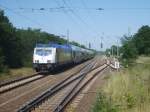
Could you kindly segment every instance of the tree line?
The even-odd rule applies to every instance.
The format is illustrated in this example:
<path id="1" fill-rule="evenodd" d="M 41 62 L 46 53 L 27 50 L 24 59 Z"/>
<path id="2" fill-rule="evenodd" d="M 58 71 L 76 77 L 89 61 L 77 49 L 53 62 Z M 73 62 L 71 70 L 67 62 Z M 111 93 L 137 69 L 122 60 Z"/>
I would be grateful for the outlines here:
<path id="1" fill-rule="evenodd" d="M 139 29 L 134 35 L 129 35 L 127 36 L 125 35 L 121 38 L 122 46 L 118 48 L 119 54 L 122 61 L 124 63 L 128 64 L 133 62 L 139 55 L 143 55 L 148 56 L 150 55 L 150 26 L 146 25 L 145 25 L 140 28 Z M 113 45 L 111 48 L 106 50 L 106 54 L 108 55 L 112 54 L 112 51 L 114 55 L 117 56 L 117 46 Z"/>
<path id="2" fill-rule="evenodd" d="M 32 59 L 33 49 L 37 42 L 38 43 L 49 43 L 50 41 L 53 42 L 61 44 L 67 43 L 67 40 L 59 37 L 59 36 L 42 31 L 39 29 L 34 29 L 30 28 L 26 29 L 19 29 L 13 26 L 13 25 L 9 20 L 7 16 L 6 17 L 3 10 L 0 10 L 0 72 L 4 72 L 5 70 L 9 70 L 6 68 L 17 68 L 25 66 L 31 66 L 32 64 Z M 73 41 L 74 42 L 69 42 L 72 44 L 85 48 L 85 46 Z"/>

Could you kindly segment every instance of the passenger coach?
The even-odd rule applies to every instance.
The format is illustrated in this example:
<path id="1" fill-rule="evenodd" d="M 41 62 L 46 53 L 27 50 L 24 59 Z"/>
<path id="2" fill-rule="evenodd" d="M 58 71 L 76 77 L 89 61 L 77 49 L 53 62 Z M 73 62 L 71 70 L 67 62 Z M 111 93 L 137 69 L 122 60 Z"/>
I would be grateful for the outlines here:
<path id="1" fill-rule="evenodd" d="M 38 72 L 39 71 L 52 70 L 57 67 L 60 66 L 61 66 L 74 63 L 79 63 L 88 59 L 92 58 L 94 55 L 93 51 L 81 48 L 77 46 L 65 44 L 66 45 L 55 44 L 49 43 L 51 44 L 37 44 L 35 48 L 34 47 L 33 60 L 33 65 L 34 69 Z"/>

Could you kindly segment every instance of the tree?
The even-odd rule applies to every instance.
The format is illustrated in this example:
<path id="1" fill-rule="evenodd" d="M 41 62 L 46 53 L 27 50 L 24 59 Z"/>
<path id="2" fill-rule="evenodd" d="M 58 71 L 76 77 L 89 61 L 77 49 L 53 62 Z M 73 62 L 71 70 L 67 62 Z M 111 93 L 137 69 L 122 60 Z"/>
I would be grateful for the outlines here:
<path id="1" fill-rule="evenodd" d="M 1 48 L 0 49 L 0 72 L 2 72 L 4 68 L 4 58 Z"/>
<path id="2" fill-rule="evenodd" d="M 146 25 L 147 26 L 142 26 L 134 36 L 133 40 L 135 44 L 139 54 L 142 55 L 140 54 L 145 54 L 146 55 L 150 54 L 150 27 Z"/>
<path id="3" fill-rule="evenodd" d="M 3 53 L 3 54 L 5 57 L 4 64 L 8 65 L 10 67 L 20 67 L 22 65 L 21 56 L 20 57 L 21 53 L 21 46 L 19 38 L 16 37 L 16 30 L 13 26 L 9 21 L 7 17 L 5 15 L 4 17 L 4 12 L 2 11 L 0 11 L 0 48 L 2 49 Z"/>
<path id="4" fill-rule="evenodd" d="M 0 11 L 0 69 L 5 65 L 11 68 L 13 68 L 25 66 L 31 66 L 32 64 L 32 60 L 33 50 L 37 42 L 38 43 L 48 43 L 52 42 L 62 44 L 66 44 L 67 42 L 67 40 L 53 34 L 50 34 L 46 32 L 41 31 L 41 29 L 34 29 L 30 28 L 26 29 L 17 29 L 10 23 L 9 19 L 5 16 L 3 11 L 1 9 Z M 86 47 L 74 42 L 73 43 L 81 47 Z"/>
<path id="5" fill-rule="evenodd" d="M 110 57 L 111 53 L 111 49 L 106 49 L 105 53 L 106 55 L 106 56 Z"/>
<path id="6" fill-rule="evenodd" d="M 115 56 L 117 56 L 117 46 L 116 45 L 112 45 L 111 48 L 111 54 Z"/>
<path id="7" fill-rule="evenodd" d="M 122 44 L 123 44 L 121 48 L 122 57 L 121 57 L 124 64 L 129 64 L 133 62 L 137 57 L 138 52 L 137 51 L 136 47 L 133 41 L 132 42 L 133 37 L 132 36 L 130 37 L 124 36 L 122 40 Z"/>

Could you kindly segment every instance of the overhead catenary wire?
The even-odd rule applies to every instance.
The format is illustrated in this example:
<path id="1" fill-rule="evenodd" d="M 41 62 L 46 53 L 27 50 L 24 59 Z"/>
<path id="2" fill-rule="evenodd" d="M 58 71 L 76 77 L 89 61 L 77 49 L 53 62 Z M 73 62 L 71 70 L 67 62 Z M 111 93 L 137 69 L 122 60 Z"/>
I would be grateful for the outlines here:
<path id="1" fill-rule="evenodd" d="M 43 26 L 41 27 L 46 27 L 46 26 L 38 22 L 37 21 L 30 18 L 20 13 L 15 11 L 14 8 L 9 8 L 0 4 L 0 7 L 4 10 L 6 10 L 10 12 L 15 14 L 16 15 L 21 17 L 30 22 L 36 24 L 34 25 L 39 25 L 40 27 Z M 39 10 L 44 10 L 44 8 L 40 8 Z M 64 11 L 63 9 L 64 13 L 66 13 L 65 9 Z M 61 6 L 60 9 L 62 9 Z M 21 8 L 20 7 L 20 9 L 21 9 Z M 23 7 L 23 9 L 24 9 L 24 8 Z M 29 7 L 29 9 L 30 9 L 30 8 Z"/>
<path id="2" fill-rule="evenodd" d="M 64 15 L 68 17 L 69 21 L 70 21 L 74 24 L 78 24 L 78 25 L 80 24 L 76 21 L 74 19 L 64 8 L 61 8 L 62 12 L 63 10 Z M 59 7 L 65 7 L 61 5 L 59 1 L 55 0 L 53 0 L 58 6 Z M 85 35 L 83 34 L 83 30 L 80 26 L 79 29 L 81 30 L 78 30 L 82 33 L 81 34 Z"/>
<path id="3" fill-rule="evenodd" d="M 81 24 L 79 24 L 79 21 L 76 21 L 76 19 L 74 19 L 74 17 L 75 15 L 71 13 L 71 14 L 69 12 L 72 12 L 70 11 L 68 12 L 68 10 L 65 9 L 65 8 L 63 8 L 61 10 L 63 10 L 63 12 L 68 17 L 69 21 L 73 22 L 74 24 L 79 26 L 78 29 L 81 34 L 84 35 L 82 37 L 85 37 L 85 35 L 87 35 L 87 34 L 85 34 L 85 32 L 83 31 L 82 27 L 80 27 L 81 26 Z M 60 4 L 60 2 L 58 0 L 54 0 L 56 4 L 58 5 L 58 7 L 65 7 L 66 6 L 66 4 L 64 4 L 64 2 L 63 2 L 63 5 Z M 77 20 L 80 20 L 76 16 Z M 86 33 L 87 33 L 87 30 L 86 30 Z M 82 22 L 80 21 L 80 22 Z"/>
<path id="4" fill-rule="evenodd" d="M 38 11 L 36 12 L 41 11 L 41 12 L 44 11 L 42 12 L 47 11 L 55 11 L 53 12 L 57 11 L 55 12 L 59 11 L 63 11 L 63 13 L 67 13 L 65 14 L 69 16 L 67 17 L 71 19 L 71 21 L 74 21 L 74 19 L 71 15 L 70 13 L 72 13 L 72 15 L 78 19 L 81 23 L 85 25 L 89 32 L 92 32 L 89 34 L 96 33 L 98 32 L 92 29 L 94 28 L 93 26 L 95 25 L 89 25 L 89 22 L 87 25 L 87 22 L 76 12 L 76 9 L 78 9 L 77 11 L 80 10 L 84 10 L 88 12 L 90 12 L 92 10 L 97 10 L 95 11 L 99 10 L 98 11 L 102 10 L 106 11 L 104 10 L 110 11 L 125 10 L 146 10 L 146 11 L 150 10 L 150 8 L 146 7 L 148 8 L 137 7 L 136 9 L 136 7 L 126 8 L 127 7 L 123 8 L 122 7 L 120 8 L 96 8 L 88 7 L 86 6 L 86 2 L 85 2 L 81 0 L 83 5 L 83 7 L 70 6 L 69 2 L 71 1 L 61 0 L 64 4 L 66 6 L 61 6 L 61 5 L 57 7 L 53 7 L 47 8 L 43 7 L 37 8 L 24 8 L 20 6 L 19 6 L 18 2 L 17 5 L 18 3 L 18 8 L 14 9 L 16 8 L 9 8 L 5 7 L 5 9 L 10 11 L 14 13 L 19 16 L 20 16 L 28 21 L 29 21 L 35 24 L 40 26 L 44 27 L 46 26 L 40 23 L 36 20 L 34 20 L 23 14 L 15 11 L 16 10 L 22 10 L 26 11 L 27 10 L 31 10 L 31 12 Z M 78 22 L 74 22 L 75 25 Z M 17 0 L 16 0 L 16 2 L 19 1 Z M 99 33 L 98 36 L 99 38 Z M 109 38 L 108 40 L 110 41 Z M 54 0 L 56 1 L 58 0 Z M 93 22 L 95 22 L 94 20 Z M 79 28 L 81 28 L 80 26 Z"/>
<path id="5" fill-rule="evenodd" d="M 88 10 L 86 10 L 88 15 L 87 17 L 89 17 L 93 24 L 91 25 L 94 26 L 96 25 L 94 24 L 97 24 L 93 18 L 91 16 L 91 12 Z M 89 9 L 86 4 L 84 0 L 81 0 L 81 3 L 85 9 Z M 98 39 L 100 35 L 95 29 L 95 26 L 94 28 L 95 33 L 97 33 L 95 37 L 95 38 L 98 37 Z M 104 10 L 101 8 L 99 8 L 99 10 Z M 98 9 L 98 8 L 97 7 L 97 9 Z"/>
<path id="6" fill-rule="evenodd" d="M 71 13 L 83 24 L 87 27 L 92 28 L 79 16 L 81 15 L 79 15 L 73 10 L 73 6 L 70 7 L 68 3 L 64 0 L 62 0 L 65 6 L 70 9 Z M 93 33 L 93 32 L 92 31 L 92 33 Z"/>
<path id="7" fill-rule="evenodd" d="M 104 33 L 101 34 L 103 35 L 99 38 L 98 39 L 99 42 L 100 40 L 100 47 L 101 51 L 104 46 L 104 43 L 107 43 L 109 41 L 111 44 L 112 36 L 111 39 L 107 39 L 109 38 L 105 36 L 104 38 Z M 94 21 L 92 17 L 91 19 L 91 15 L 90 10 L 85 10 L 88 12 L 88 16 L 92 21 L 95 25 L 96 24 L 95 21 L 95 19 Z M 91 9 L 89 8 L 88 8 L 84 0 L 81 0 L 81 4 L 83 5 L 84 9 Z M 96 8 L 94 9 L 101 10 L 105 10 L 102 8 Z M 100 36 L 99 32 L 98 34 L 97 32 L 98 37 Z M 112 43 L 112 45 L 113 45 L 113 44 Z"/>
<path id="8" fill-rule="evenodd" d="M 73 14 L 71 15 L 75 15 L 73 16 L 77 18 L 75 19 L 77 19 L 85 26 L 86 30 L 86 32 L 90 32 L 89 35 L 90 33 L 92 38 L 94 33 L 94 32 L 91 26 L 86 23 L 84 19 L 82 19 L 82 18 L 79 14 L 74 11 L 74 7 L 70 4 L 72 3 L 68 4 L 70 3 L 67 3 L 71 1 L 65 2 L 67 1 L 63 0 L 61 1 L 63 2 L 65 7 L 69 8 L 71 13 Z"/>
<path id="9" fill-rule="evenodd" d="M 30 17 L 26 16 L 23 14 L 16 11 L 11 8 L 9 8 L 5 6 L 0 4 L 0 7 L 2 7 L 2 10 L 6 10 L 20 17 L 21 17 L 27 21 L 33 24 L 38 25 L 38 29 L 46 28 L 49 27 L 49 26 L 41 23 L 35 19 L 31 19 Z M 54 29 L 54 26 L 51 28 Z M 51 25 L 52 27 L 52 24 Z M 56 27 L 55 26 L 55 28 L 56 28 Z M 52 32 L 51 31 L 51 33 L 52 33 Z"/>
<path id="10" fill-rule="evenodd" d="M 65 15 L 69 18 L 70 21 L 70 18 L 72 22 L 76 24 L 77 23 L 73 18 L 65 9 L 66 8 L 61 8 L 61 9 Z M 56 0 L 53 1 L 59 6 L 57 7 L 63 7 L 65 6 L 61 6 L 61 4 Z"/>
<path id="11" fill-rule="evenodd" d="M 86 24 L 82 18 L 71 8 L 65 0 L 62 0 L 65 6 L 70 9 L 70 11 L 79 21 L 80 19 L 80 22 L 86 25 Z"/>
<path id="12" fill-rule="evenodd" d="M 135 8 L 111 8 L 107 7 L 109 8 L 104 8 L 100 7 L 94 8 L 87 7 L 84 1 L 81 0 L 81 2 L 83 5 L 83 7 L 76 7 L 74 6 L 73 8 L 79 10 L 92 11 L 90 10 L 95 11 L 107 11 L 105 10 L 109 11 L 126 10 L 130 11 L 129 10 L 131 11 L 134 10 L 138 11 L 136 10 L 150 10 L 150 8 L 149 7 L 145 8 L 137 8 L 139 7 Z M 13 10 L 23 10 L 26 11 L 26 10 L 30 11 L 28 10 L 33 11 L 52 11 L 53 9 L 54 13 L 56 11 L 57 13 L 57 10 L 62 10 L 63 9 L 68 12 L 71 11 L 72 8 L 70 6 L 70 8 L 68 7 L 61 7 L 63 6 L 59 7 L 46 7 L 48 8 L 44 7 L 36 8 L 31 7 L 33 8 L 28 8 L 22 7 L 18 5 L 18 7 L 16 8 L 10 8 Z"/>
<path id="13" fill-rule="evenodd" d="M 64 0 L 62 0 L 65 6 L 65 7 L 69 8 L 71 12 L 86 28 L 86 32 L 87 30 L 90 31 L 89 35 L 90 33 L 92 38 L 95 37 L 99 36 L 98 35 L 97 31 L 95 31 L 91 25 L 87 24 L 85 20 L 83 19 L 81 18 L 83 17 L 79 17 L 81 16 L 74 11 L 75 10 L 73 6 L 72 7 L 70 2 L 70 5 Z M 96 35 L 94 34 L 97 33 Z M 69 2 L 71 1 L 67 1 Z M 94 35 L 95 35 L 95 36 L 94 37 Z"/>
<path id="14" fill-rule="evenodd" d="M 40 23 L 35 20 L 33 20 L 30 18 L 15 11 L 14 10 L 0 4 L 0 7 L 4 8 L 4 10 L 8 10 L 8 11 L 13 13 L 27 20 L 27 21 L 31 21 L 30 22 L 40 26 L 41 28 L 41 26 L 45 27 L 46 26 Z"/>
<path id="15" fill-rule="evenodd" d="M 62 9 L 61 10 L 63 9 L 64 12 L 67 13 L 68 13 L 68 10 L 73 9 L 72 8 L 72 7 L 69 8 L 62 6 L 58 7 L 48 8 L 18 8 L 21 10 L 26 10 L 39 11 L 43 11 L 48 10 L 48 9 L 52 11 L 53 10 L 54 11 Z M 87 11 L 88 12 L 90 11 L 88 9 L 97 10 L 105 10 L 103 8 L 87 8 L 85 3 L 83 1 L 84 8 L 74 7 L 73 8 L 77 9 L 77 8 L 80 9 L 87 9 Z M 82 20 L 84 19 L 80 20 L 83 22 Z M 71 11 L 72 11 L 73 10 L 71 10 Z M 33 21 L 32 20 L 32 22 L 33 22 Z M 84 21 L 84 23 L 85 23 L 85 22 Z M 40 24 L 40 26 L 41 26 L 41 25 Z M 90 28 L 91 28 L 91 27 L 90 26 Z M 95 32 L 95 31 L 94 30 L 94 32 Z M 98 35 L 99 35 L 99 34 L 98 33 Z"/>

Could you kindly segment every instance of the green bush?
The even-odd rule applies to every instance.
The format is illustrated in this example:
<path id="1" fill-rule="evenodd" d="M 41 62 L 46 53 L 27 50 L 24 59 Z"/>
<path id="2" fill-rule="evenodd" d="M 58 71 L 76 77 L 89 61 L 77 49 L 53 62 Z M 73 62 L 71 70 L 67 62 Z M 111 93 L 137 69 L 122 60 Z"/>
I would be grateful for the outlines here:
<path id="1" fill-rule="evenodd" d="M 4 56 L 2 55 L 2 51 L 0 47 L 0 72 L 2 72 L 4 68 Z"/>
<path id="2" fill-rule="evenodd" d="M 102 93 L 98 93 L 96 101 L 92 109 L 92 112 L 118 112 L 117 106 L 114 106 L 111 101 L 111 99 L 109 99 L 104 95 Z"/>
<path id="3" fill-rule="evenodd" d="M 125 35 L 122 41 L 123 44 L 121 48 L 121 54 L 122 52 L 121 60 L 124 66 L 126 66 L 126 67 L 133 64 L 133 62 L 137 59 L 138 53 L 137 49 L 135 45 L 132 41 L 132 38 L 134 37 L 127 37 Z"/>
<path id="4" fill-rule="evenodd" d="M 150 102 L 150 65 L 148 64 L 136 64 L 135 66 L 122 70 L 119 72 L 112 73 L 112 74 L 105 85 L 103 87 L 100 92 L 104 94 L 98 94 L 96 102 L 93 108 L 93 112 L 139 112 L 140 110 L 144 110 L 141 112 L 149 112 L 150 106 L 149 108 Z"/>

